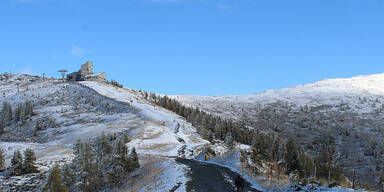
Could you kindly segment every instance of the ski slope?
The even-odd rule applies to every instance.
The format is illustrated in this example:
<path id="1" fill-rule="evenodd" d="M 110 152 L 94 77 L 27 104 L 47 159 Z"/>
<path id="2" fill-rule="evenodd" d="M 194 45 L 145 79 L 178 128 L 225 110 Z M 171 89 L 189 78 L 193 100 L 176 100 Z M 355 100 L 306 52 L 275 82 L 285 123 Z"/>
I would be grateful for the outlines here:
<path id="1" fill-rule="evenodd" d="M 141 98 L 141 94 L 131 89 L 123 88 L 118 88 L 108 84 L 88 81 L 80 82 L 80 83 L 94 90 L 98 93 L 104 96 L 121 102 L 130 103 L 131 106 L 137 109 L 143 120 L 143 125 L 142 130 L 137 136 L 133 136 L 133 140 L 127 144 L 128 146 L 137 148 L 138 153 L 155 155 L 170 156 L 192 157 L 195 155 L 194 150 L 200 150 L 205 145 L 209 143 L 209 142 L 203 139 L 197 133 L 194 127 L 183 118 L 172 112 L 154 105 Z"/>

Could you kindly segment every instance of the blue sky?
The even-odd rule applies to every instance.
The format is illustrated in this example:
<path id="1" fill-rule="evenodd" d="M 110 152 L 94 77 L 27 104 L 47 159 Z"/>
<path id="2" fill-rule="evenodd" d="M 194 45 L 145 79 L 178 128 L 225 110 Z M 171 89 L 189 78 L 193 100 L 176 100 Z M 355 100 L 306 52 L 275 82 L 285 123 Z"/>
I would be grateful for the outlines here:
<path id="1" fill-rule="evenodd" d="M 384 1 L 380 0 L 0 0 L 0 73 L 5 72 L 40 74 L 44 72 L 51 76 L 60 77 L 56 70 L 64 68 L 74 72 L 87 60 L 93 61 L 95 72 L 107 72 L 107 78 L 116 80 L 128 87 L 166 94 L 192 94 L 209 95 L 254 93 L 269 89 L 275 89 L 313 82 L 327 78 L 345 77 L 384 72 Z"/>

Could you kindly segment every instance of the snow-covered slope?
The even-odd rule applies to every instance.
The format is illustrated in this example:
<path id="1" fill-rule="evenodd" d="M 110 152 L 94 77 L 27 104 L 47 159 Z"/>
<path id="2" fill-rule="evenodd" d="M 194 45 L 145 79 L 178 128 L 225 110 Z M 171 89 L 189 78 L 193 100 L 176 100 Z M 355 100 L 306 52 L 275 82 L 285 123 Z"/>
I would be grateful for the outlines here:
<path id="1" fill-rule="evenodd" d="M 296 105 L 297 106 L 310 106 L 329 105 L 348 104 L 355 112 L 362 113 L 369 113 L 376 109 L 381 107 L 384 102 L 384 73 L 379 74 L 360 76 L 349 78 L 328 79 L 310 84 L 300 85 L 293 87 L 276 90 L 268 90 L 258 94 L 242 95 L 205 96 L 189 95 L 176 95 L 171 97 L 176 98 L 185 104 L 192 105 L 204 108 L 211 108 L 221 104 L 242 107 L 246 107 L 250 105 L 253 107 L 260 107 L 266 104 L 278 102 L 284 102 Z M 377 102 L 378 105 L 373 106 L 361 101 L 363 100 L 370 102 Z"/>
<path id="2" fill-rule="evenodd" d="M 142 99 L 140 94 L 133 90 L 125 88 L 119 88 L 102 83 L 86 81 L 80 83 L 94 90 L 102 95 L 120 102 L 130 103 L 131 106 L 137 109 L 143 120 L 141 131 L 136 135 L 131 136 L 134 138 L 129 144 L 130 147 L 137 146 L 138 152 L 144 154 L 171 156 L 184 156 L 191 157 L 194 155 L 193 151 L 204 145 L 210 143 L 202 139 L 200 135 L 198 135 L 192 125 L 176 114 L 172 112 L 154 105 Z"/>
<path id="3" fill-rule="evenodd" d="M 19 104 L 30 100 L 33 104 L 34 115 L 23 123 L 14 121 L 10 126 L 5 127 L 5 133 L 0 135 L 0 148 L 4 149 L 7 166 L 15 150 L 24 150 L 31 147 L 36 153 L 38 167 L 44 174 L 55 162 L 64 163 L 69 162 L 73 157 L 73 148 L 77 140 L 91 140 L 103 134 L 126 133 L 131 140 L 125 145 L 136 148 L 142 167 L 134 172 L 135 176 L 143 179 L 134 183 L 135 190 L 144 191 L 159 189 L 166 191 L 176 187 L 178 191 L 186 191 L 186 182 L 190 179 L 187 175 L 188 168 L 175 162 L 172 158 L 177 157 L 193 158 L 201 152 L 205 146 L 209 145 L 216 151 L 226 151 L 226 147 L 220 147 L 223 143 L 217 142 L 213 146 L 198 134 L 193 126 L 180 116 L 170 111 L 155 105 L 142 98 L 142 93 L 133 89 L 119 88 L 109 84 L 95 82 L 63 83 L 56 79 L 46 79 L 36 76 L 17 74 L 0 74 L 0 103 L 7 100 L 14 108 Z M 340 97 L 349 96 L 348 91 L 343 92 L 336 88 L 332 88 L 333 83 L 326 83 L 320 87 L 321 81 L 319 83 L 274 91 L 268 91 L 257 95 L 208 97 L 194 96 L 175 96 L 186 104 L 198 106 L 209 111 L 237 118 L 245 106 L 247 110 L 254 110 L 268 104 L 283 101 L 302 105 L 313 104 L 316 99 L 311 93 L 316 92 L 323 95 L 317 104 L 331 103 L 337 100 L 328 98 L 334 92 L 338 92 Z M 44 180 L 39 178 L 39 174 L 6 178 L 0 174 L 0 190 L 4 189 L 12 191 L 19 188 L 10 188 L 10 186 L 29 186 L 32 190 L 43 184 Z M 372 110 L 372 107 L 361 108 L 362 104 L 358 98 L 363 90 L 363 89 L 351 96 L 358 110 Z M 380 95 L 372 93 L 364 99 L 373 100 Z M 155 175 L 146 174 L 150 168 Z M 345 87 L 351 87 L 350 83 L 346 83 Z M 127 184 L 126 189 L 130 190 L 131 186 Z"/>
<path id="4" fill-rule="evenodd" d="M 207 112 L 227 118 L 243 122 L 250 128 L 258 131 L 277 134 L 284 138 L 293 137 L 297 143 L 309 154 L 313 157 L 317 155 L 322 144 L 327 141 L 327 137 L 331 136 L 334 140 L 332 144 L 336 151 L 333 156 L 334 160 L 341 164 L 344 174 L 351 179 L 355 170 L 361 182 L 376 185 L 376 179 L 383 168 L 382 163 L 382 149 L 384 145 L 384 131 L 382 127 L 384 120 L 384 73 L 371 75 L 361 76 L 349 78 L 329 79 L 309 84 L 276 90 L 269 90 L 258 94 L 244 95 L 205 96 L 185 95 L 178 95 L 170 96 L 187 105 L 197 107 Z"/>
<path id="5" fill-rule="evenodd" d="M 158 174 L 177 171 L 177 173 L 169 174 L 167 178 L 174 181 L 174 183 L 164 182 L 163 187 L 168 190 L 180 180 L 185 182 L 180 187 L 181 191 L 187 179 L 184 169 L 176 169 L 173 160 L 163 158 L 168 156 L 192 158 L 200 152 L 203 146 L 209 143 L 196 133 L 195 128 L 181 117 L 170 111 L 155 106 L 141 98 L 141 94 L 131 89 L 120 88 L 104 83 L 89 82 L 75 83 L 63 83 L 55 79 L 44 79 L 40 77 L 20 74 L 0 74 L 0 103 L 9 102 L 14 110 L 18 104 L 28 101 L 33 103 L 34 115 L 23 123 L 12 121 L 11 125 L 4 128 L 5 133 L 0 135 L 0 147 L 5 151 L 6 163 L 8 167 L 15 149 L 23 151 L 29 147 L 36 152 L 38 168 L 44 173 L 56 162 L 64 163 L 70 161 L 73 157 L 73 146 L 79 140 L 85 141 L 94 139 L 102 134 L 124 133 L 128 135 L 130 139 L 127 147 L 135 147 L 142 164 L 146 164 L 150 160 L 158 159 L 162 159 L 160 164 L 164 166 Z M 22 188 L 10 188 L 10 186 L 29 186 L 33 189 L 45 180 L 39 180 L 37 174 L 24 177 L 18 177 L 4 178 L 0 173 L 0 190 L 18 190 Z M 35 131 L 38 124 L 42 130 Z M 143 170 L 139 169 L 137 174 Z"/>

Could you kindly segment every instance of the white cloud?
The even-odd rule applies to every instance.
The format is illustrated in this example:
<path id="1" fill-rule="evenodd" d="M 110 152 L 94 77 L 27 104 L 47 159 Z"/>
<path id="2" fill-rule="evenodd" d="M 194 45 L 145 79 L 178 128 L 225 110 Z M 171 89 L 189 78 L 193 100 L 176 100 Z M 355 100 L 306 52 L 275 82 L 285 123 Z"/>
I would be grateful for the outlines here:
<path id="1" fill-rule="evenodd" d="M 224 4 L 217 6 L 217 9 L 222 10 L 224 11 L 232 9 L 231 8 L 231 7 L 227 5 L 222 5 Z"/>
<path id="2" fill-rule="evenodd" d="M 31 68 L 30 67 L 26 67 L 22 69 L 21 69 L 20 73 L 23 74 L 31 74 Z"/>
<path id="3" fill-rule="evenodd" d="M 85 50 L 82 48 L 78 46 L 72 46 L 71 51 L 70 49 L 70 54 L 77 56 L 83 56 L 85 54 Z"/>

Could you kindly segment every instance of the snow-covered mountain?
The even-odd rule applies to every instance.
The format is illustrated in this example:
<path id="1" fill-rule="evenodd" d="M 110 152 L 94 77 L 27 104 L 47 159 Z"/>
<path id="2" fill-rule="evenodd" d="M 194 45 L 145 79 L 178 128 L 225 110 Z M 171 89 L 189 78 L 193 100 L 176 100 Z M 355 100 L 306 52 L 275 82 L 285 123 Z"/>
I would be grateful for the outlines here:
<path id="1" fill-rule="evenodd" d="M 250 105 L 254 107 L 260 107 L 263 105 L 278 102 L 284 102 L 298 106 L 308 106 L 331 105 L 348 104 L 355 112 L 362 113 L 369 113 L 381 107 L 384 102 L 384 73 L 381 74 L 367 75 L 348 78 L 328 79 L 313 83 L 312 84 L 300 85 L 293 87 L 276 90 L 268 90 L 258 94 L 242 95 L 205 96 L 191 95 L 177 95 L 172 97 L 176 98 L 186 104 L 197 106 L 204 108 L 213 108 L 220 104 L 236 106 L 246 106 Z M 367 103 L 374 102 L 378 105 L 367 105 Z M 363 98 L 368 102 L 360 102 Z"/>
<path id="2" fill-rule="evenodd" d="M 34 114 L 23 120 L 12 119 L 8 125 L 2 125 L 4 130 L 0 135 L 0 147 L 4 151 L 7 167 L 16 150 L 33 149 L 36 153 L 39 172 L 20 176 L 10 176 L 0 170 L 0 191 L 35 191 L 44 186 L 50 169 L 57 163 L 63 166 L 76 159 L 75 153 L 78 140 L 96 142 L 103 133 L 115 139 L 125 140 L 124 135 L 130 137 L 124 144 L 129 148 L 135 147 L 141 167 L 131 173 L 125 184 L 119 187 L 119 191 L 129 191 L 133 188 L 137 191 L 200 191 L 207 179 L 210 186 L 220 185 L 224 191 L 234 190 L 234 180 L 238 174 L 242 174 L 250 182 L 246 184 L 250 191 L 265 190 L 259 185 L 262 183 L 271 186 L 261 177 L 256 182 L 254 173 L 247 174 L 242 163 L 240 150 L 247 150 L 249 159 L 250 146 L 235 143 L 233 151 L 229 151 L 225 143 L 217 139 L 208 141 L 196 128 L 183 117 L 156 104 L 145 96 L 144 92 L 127 88 L 121 88 L 112 84 L 87 81 L 71 83 L 51 78 L 21 74 L 0 73 L 0 103 L 8 103 L 12 106 L 15 119 L 18 106 L 31 102 Z M 357 77 L 356 83 L 345 83 L 349 80 L 328 80 L 323 82 L 274 91 L 268 91 L 257 95 L 208 97 L 198 96 L 173 96 L 188 105 L 196 106 L 204 110 L 224 117 L 242 121 L 247 120 L 248 128 L 276 132 L 283 136 L 295 133 L 296 125 L 289 125 L 270 118 L 279 118 L 282 111 L 316 110 L 320 107 L 323 115 L 316 116 L 329 120 L 332 113 L 344 109 L 353 115 L 343 117 L 348 124 L 350 117 L 359 119 L 362 114 L 368 119 L 379 113 L 382 107 L 379 90 L 372 91 L 362 97 L 361 93 L 368 89 L 360 85 L 364 77 Z M 351 137 L 337 138 L 337 149 L 341 155 L 364 151 L 365 143 Z M 308 135 L 302 134 L 301 144 L 305 146 L 310 140 L 317 141 L 316 135 L 324 135 L 321 125 L 313 129 Z M 266 126 L 261 127 L 259 119 L 260 115 L 269 122 L 285 126 L 276 129 Z M 369 131 L 375 131 L 369 126 L 368 131 L 362 132 L 356 131 L 363 125 L 368 125 L 365 121 L 349 130 L 355 133 L 363 133 L 364 138 L 369 137 Z M 364 168 L 371 169 L 378 161 L 370 156 L 364 156 L 369 162 Z M 342 92 L 331 81 L 339 82 L 345 86 Z M 347 93 L 354 85 L 362 87 L 352 94 Z M 203 167 L 216 172 L 207 174 L 200 173 Z M 215 157 L 205 161 L 206 150 Z M 344 166 L 347 175 L 350 174 L 347 169 L 356 165 L 352 163 Z M 178 161 L 176 158 L 186 158 L 194 161 Z M 347 142 L 355 151 L 343 147 Z M 215 174 L 223 180 L 218 180 L 209 176 Z M 296 115 L 288 114 L 295 121 L 299 119 Z M 364 176 L 368 172 L 356 170 Z M 316 99 L 313 94 L 323 95 Z M 305 105 L 318 107 L 308 109 Z M 365 80 L 373 84 L 375 80 Z M 331 133 L 335 137 L 339 132 Z M 352 105 L 348 109 L 345 105 Z M 376 125 L 379 121 L 375 120 Z"/>
<path id="3" fill-rule="evenodd" d="M 313 157 L 318 156 L 320 147 L 325 144 L 334 146 L 335 152 L 333 156 L 334 162 L 341 164 L 344 173 L 352 182 L 355 169 L 356 173 L 356 179 L 360 182 L 378 186 L 379 176 L 384 168 L 382 159 L 384 142 L 384 73 L 371 75 L 359 76 L 350 78 L 328 79 L 314 83 L 276 90 L 269 90 L 258 94 L 244 95 L 205 96 L 187 95 L 177 95 L 171 96 L 186 105 L 197 107 L 207 112 L 229 119 L 244 122 L 249 128 L 279 135 L 286 138 L 291 137 Z"/>

